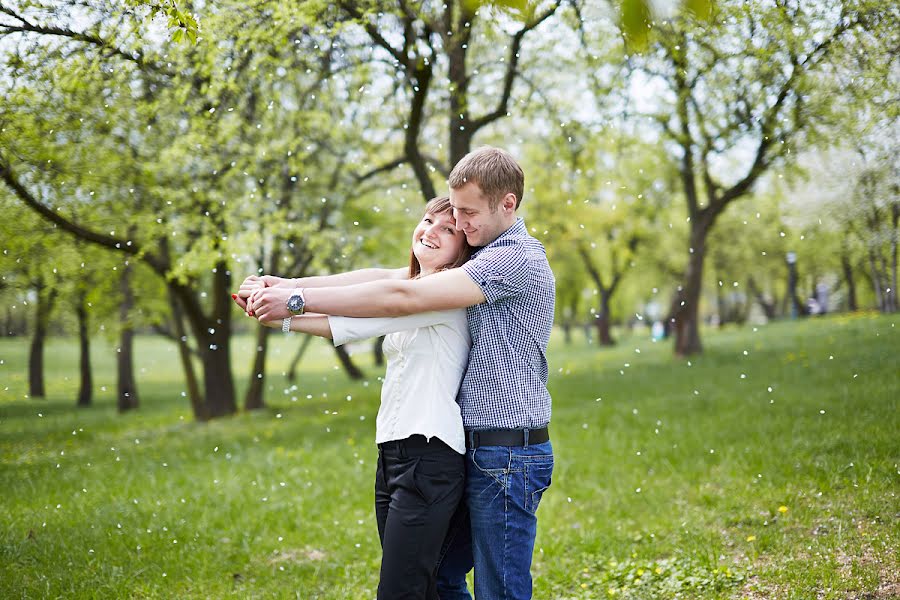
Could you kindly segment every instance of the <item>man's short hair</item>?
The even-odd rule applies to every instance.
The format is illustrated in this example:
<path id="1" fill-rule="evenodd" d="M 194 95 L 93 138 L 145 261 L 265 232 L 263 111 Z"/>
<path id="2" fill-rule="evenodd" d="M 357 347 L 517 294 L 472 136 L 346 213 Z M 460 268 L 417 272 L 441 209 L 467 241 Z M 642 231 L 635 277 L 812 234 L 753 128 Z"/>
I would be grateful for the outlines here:
<path id="1" fill-rule="evenodd" d="M 495 212 L 503 197 L 511 192 L 516 198 L 516 208 L 518 208 L 524 194 L 524 174 L 522 169 L 513 157 L 507 152 L 499 148 L 484 146 L 473 151 L 464 156 L 456 165 L 450 174 L 448 182 L 451 189 L 458 189 L 470 182 L 476 183 L 488 199 L 491 212 Z"/>

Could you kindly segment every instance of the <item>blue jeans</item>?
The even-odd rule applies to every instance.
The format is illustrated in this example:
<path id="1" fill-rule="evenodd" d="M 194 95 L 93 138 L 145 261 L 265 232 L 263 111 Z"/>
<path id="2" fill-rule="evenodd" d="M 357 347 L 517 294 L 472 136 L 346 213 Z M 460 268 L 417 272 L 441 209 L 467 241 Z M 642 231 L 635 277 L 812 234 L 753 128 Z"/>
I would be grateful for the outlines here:
<path id="1" fill-rule="evenodd" d="M 550 486 L 554 460 L 550 441 L 524 447 L 487 446 L 467 451 L 466 470 L 467 479 L 464 500 L 451 525 L 438 574 L 437 583 L 440 600 L 471 600 L 465 579 L 466 573 L 474 567 L 475 596 L 480 600 L 530 600 L 532 593 L 532 580 L 530 570 L 537 527 L 536 513 L 542 494 Z"/>

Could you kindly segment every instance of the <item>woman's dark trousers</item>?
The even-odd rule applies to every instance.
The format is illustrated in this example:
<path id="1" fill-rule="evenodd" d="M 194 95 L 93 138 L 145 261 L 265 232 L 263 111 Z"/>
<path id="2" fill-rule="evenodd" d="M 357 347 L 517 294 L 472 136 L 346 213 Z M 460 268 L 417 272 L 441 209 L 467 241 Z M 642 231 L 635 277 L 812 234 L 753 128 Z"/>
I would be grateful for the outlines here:
<path id="1" fill-rule="evenodd" d="M 437 599 L 435 579 L 443 543 L 452 517 L 462 497 L 465 485 L 465 458 L 434 436 L 428 442 L 424 436 L 414 435 L 403 440 L 379 444 L 375 491 L 376 516 L 383 554 L 378 591 L 378 600 Z"/>

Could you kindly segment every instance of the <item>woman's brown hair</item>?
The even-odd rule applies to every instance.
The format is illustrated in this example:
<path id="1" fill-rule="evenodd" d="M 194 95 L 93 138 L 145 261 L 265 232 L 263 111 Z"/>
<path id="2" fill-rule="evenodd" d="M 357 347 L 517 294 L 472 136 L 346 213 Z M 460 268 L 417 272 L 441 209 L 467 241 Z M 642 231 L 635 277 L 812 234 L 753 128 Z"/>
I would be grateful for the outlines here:
<path id="1" fill-rule="evenodd" d="M 435 197 L 427 203 L 425 207 L 424 214 L 440 215 L 446 213 L 452 213 L 452 207 L 448 196 Z M 472 248 L 464 238 L 459 253 L 454 260 L 437 268 L 437 271 L 455 268 L 459 267 L 469 259 L 472 253 Z M 419 276 L 421 272 L 421 266 L 411 247 L 410 254 L 409 279 L 413 279 Z"/>

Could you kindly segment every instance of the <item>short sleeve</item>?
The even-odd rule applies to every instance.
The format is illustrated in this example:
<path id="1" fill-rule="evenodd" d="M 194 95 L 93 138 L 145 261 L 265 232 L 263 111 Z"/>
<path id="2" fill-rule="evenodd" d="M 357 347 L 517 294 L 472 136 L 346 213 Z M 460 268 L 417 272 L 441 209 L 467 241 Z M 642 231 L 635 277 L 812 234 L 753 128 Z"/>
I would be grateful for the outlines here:
<path id="1" fill-rule="evenodd" d="M 333 345 L 337 347 L 347 343 L 381 336 L 396 332 L 409 330 L 446 323 L 452 320 L 454 311 L 434 311 L 398 317 L 362 318 L 335 316 L 328 316 L 329 327 L 332 333 Z"/>
<path id="2" fill-rule="evenodd" d="M 529 276 L 528 260 L 524 246 L 518 243 L 512 243 L 505 245 L 486 248 L 461 267 L 479 287 L 489 304 L 508 298 L 523 294 L 529 286 Z"/>

